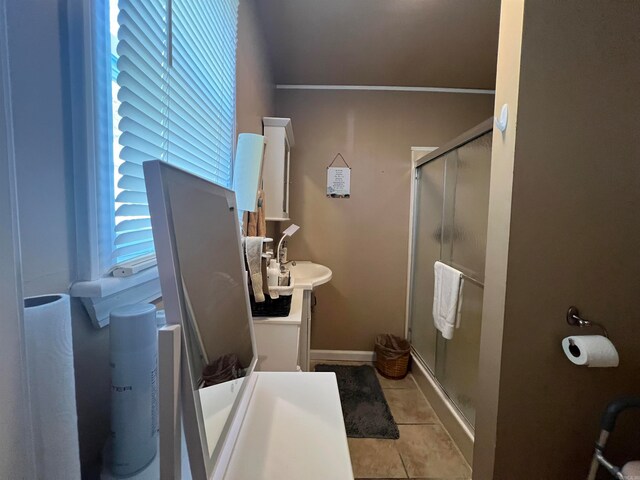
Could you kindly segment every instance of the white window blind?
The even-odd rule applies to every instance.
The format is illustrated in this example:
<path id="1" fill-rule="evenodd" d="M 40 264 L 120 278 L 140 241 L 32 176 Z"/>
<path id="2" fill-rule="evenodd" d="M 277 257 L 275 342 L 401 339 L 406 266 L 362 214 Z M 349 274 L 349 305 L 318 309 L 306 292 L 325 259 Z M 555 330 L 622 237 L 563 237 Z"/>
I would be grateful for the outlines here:
<path id="1" fill-rule="evenodd" d="M 226 187 L 231 187 L 233 145 L 235 114 L 235 59 L 237 20 L 237 1 L 212 1 L 172 0 L 172 51 L 169 152 L 169 162 Z"/>
<path id="2" fill-rule="evenodd" d="M 169 11 L 166 0 L 119 0 L 116 6 L 112 6 L 112 36 L 116 36 L 114 58 L 117 62 L 114 70 L 115 80 L 112 85 L 114 130 L 113 134 L 115 230 L 113 257 L 115 263 L 153 253 L 153 243 L 142 165 L 146 160 L 161 159 L 226 187 L 231 186 L 235 111 L 235 60 L 238 0 L 173 0 Z"/>

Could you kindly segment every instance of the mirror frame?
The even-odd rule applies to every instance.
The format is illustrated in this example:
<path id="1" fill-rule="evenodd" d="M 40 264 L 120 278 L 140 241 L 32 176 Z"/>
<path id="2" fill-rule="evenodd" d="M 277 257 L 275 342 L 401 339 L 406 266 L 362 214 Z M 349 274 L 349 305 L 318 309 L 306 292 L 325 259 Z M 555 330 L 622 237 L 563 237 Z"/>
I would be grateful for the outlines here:
<path id="1" fill-rule="evenodd" d="M 180 392 L 184 430 L 193 480 L 209 479 L 217 468 L 225 442 L 235 418 L 239 411 L 239 406 L 254 371 L 257 360 L 256 347 L 247 282 L 243 281 L 253 356 L 231 410 L 211 456 L 209 456 L 203 414 L 199 396 L 195 394 L 198 389 L 193 383 L 185 326 L 187 318 L 187 312 L 173 226 L 173 214 L 168 193 L 167 174 L 178 174 L 219 196 L 226 198 L 230 209 L 237 210 L 234 192 L 159 160 L 143 162 L 143 166 L 159 275 L 167 324 L 181 324 Z M 240 237 L 240 225 L 237 215 L 232 215 L 238 240 L 237 245 L 242 260 L 244 257 Z M 239 267 L 245 276 L 245 268 L 241 261 Z"/>

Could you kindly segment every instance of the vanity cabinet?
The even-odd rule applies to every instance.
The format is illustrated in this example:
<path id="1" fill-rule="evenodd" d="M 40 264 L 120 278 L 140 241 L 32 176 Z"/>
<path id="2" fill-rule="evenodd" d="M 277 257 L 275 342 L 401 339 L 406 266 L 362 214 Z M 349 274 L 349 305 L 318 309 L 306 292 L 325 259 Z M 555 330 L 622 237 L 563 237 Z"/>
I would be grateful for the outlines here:
<path id="1" fill-rule="evenodd" d="M 290 151 L 294 144 L 294 140 L 291 119 L 275 117 L 263 117 L 264 136 L 266 141 L 266 145 L 263 168 L 263 190 L 265 194 L 266 209 L 265 214 L 266 220 L 273 221 L 284 221 L 289 220 Z"/>
<path id="2" fill-rule="evenodd" d="M 283 372 L 297 372 L 299 364 L 305 370 L 299 362 L 300 348 L 300 343 L 302 339 L 301 328 L 305 318 L 303 297 L 306 292 L 299 289 L 294 289 L 290 312 L 287 317 L 253 317 L 253 325 L 258 359 L 256 367 L 256 371 Z"/>

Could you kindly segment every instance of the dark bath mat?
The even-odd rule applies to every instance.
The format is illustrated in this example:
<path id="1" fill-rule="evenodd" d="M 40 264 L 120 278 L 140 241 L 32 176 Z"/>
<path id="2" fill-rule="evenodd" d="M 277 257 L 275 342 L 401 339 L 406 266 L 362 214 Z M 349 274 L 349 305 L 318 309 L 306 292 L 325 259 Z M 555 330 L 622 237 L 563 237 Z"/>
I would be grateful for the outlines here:
<path id="1" fill-rule="evenodd" d="M 348 437 L 360 438 L 399 439 L 399 431 L 385 398 L 374 369 L 369 365 L 355 366 L 349 366 L 320 364 L 315 367 L 315 372 L 334 372 L 336 376 L 347 435 Z"/>

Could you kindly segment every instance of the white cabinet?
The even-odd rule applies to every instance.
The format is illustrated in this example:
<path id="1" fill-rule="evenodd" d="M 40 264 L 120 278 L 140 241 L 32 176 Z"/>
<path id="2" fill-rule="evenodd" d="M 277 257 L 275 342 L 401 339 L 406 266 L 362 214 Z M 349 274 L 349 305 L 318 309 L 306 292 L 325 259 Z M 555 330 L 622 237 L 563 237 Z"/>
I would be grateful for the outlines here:
<path id="1" fill-rule="evenodd" d="M 304 301 L 306 291 L 294 288 L 291 304 L 291 309 L 288 317 L 253 317 L 253 326 L 256 344 L 256 352 L 258 359 L 256 371 L 294 372 L 298 370 L 300 352 L 299 347 L 302 340 L 301 331 L 301 323 L 305 318 Z"/>
<path id="2" fill-rule="evenodd" d="M 264 134 L 266 141 L 266 147 L 263 168 L 263 189 L 265 193 L 266 210 L 265 214 L 266 220 L 277 221 L 289 220 L 289 194 L 290 172 L 290 150 L 294 144 L 294 139 L 290 118 L 263 117 Z"/>
<path id="3" fill-rule="evenodd" d="M 300 325 L 285 321 L 280 321 L 274 318 L 266 320 L 254 321 L 254 332 L 256 339 L 258 358 L 256 369 L 258 371 L 287 372 L 295 372 L 298 366 Z"/>
<path id="4" fill-rule="evenodd" d="M 333 373 L 258 372 L 253 374 L 256 378 L 254 389 L 250 383 L 243 394 L 249 398 L 243 417 L 238 419 L 239 431 L 235 442 L 227 442 L 232 449 L 228 466 L 224 475 L 224 480 L 354 480 L 336 377 Z"/>

